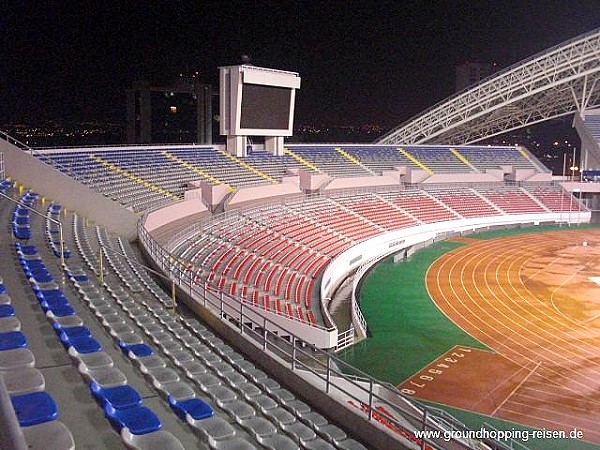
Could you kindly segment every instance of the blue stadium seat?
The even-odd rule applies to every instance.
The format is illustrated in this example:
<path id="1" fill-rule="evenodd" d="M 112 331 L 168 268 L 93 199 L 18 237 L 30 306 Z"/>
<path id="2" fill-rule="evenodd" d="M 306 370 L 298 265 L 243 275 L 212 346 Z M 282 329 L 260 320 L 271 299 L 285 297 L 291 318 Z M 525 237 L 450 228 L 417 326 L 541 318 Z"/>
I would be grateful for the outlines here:
<path id="1" fill-rule="evenodd" d="M 50 311 L 54 316 L 61 317 L 75 315 L 75 310 L 69 305 L 61 305 L 57 306 L 48 308 L 46 312 L 47 316 Z"/>
<path id="2" fill-rule="evenodd" d="M 62 298 L 58 297 L 56 298 L 51 298 L 40 301 L 40 305 L 44 311 L 45 312 L 51 309 L 58 307 L 71 306 L 66 298 Z"/>
<path id="3" fill-rule="evenodd" d="M 111 387 L 103 387 L 93 380 L 90 384 L 90 389 L 95 398 L 99 401 L 103 408 L 107 405 L 111 405 L 116 410 L 142 406 L 142 399 L 138 391 L 129 385 L 123 385 Z"/>
<path id="4" fill-rule="evenodd" d="M 84 283 L 90 281 L 89 277 L 86 275 L 70 275 L 70 279 L 71 278 L 73 282 Z"/>
<path id="5" fill-rule="evenodd" d="M 9 350 L 19 348 L 23 348 L 27 346 L 27 341 L 25 336 L 22 332 L 18 331 L 9 331 L 11 332 L 0 333 L 0 351 Z"/>
<path id="6" fill-rule="evenodd" d="M 131 352 L 131 358 L 140 358 L 150 356 L 154 354 L 154 352 L 150 346 L 146 344 L 127 344 L 120 339 L 119 345 L 122 350 L 125 354 L 130 355 Z"/>
<path id="7" fill-rule="evenodd" d="M 14 236 L 18 239 L 24 240 L 28 240 L 31 239 L 31 230 L 29 226 L 23 227 L 13 225 L 13 232 Z"/>
<path id="8" fill-rule="evenodd" d="M 150 433 L 161 429 L 162 425 L 161 421 L 152 410 L 144 406 L 140 406 L 124 409 L 117 409 L 108 404 L 104 408 L 105 415 L 120 432 L 122 428 L 127 428 L 133 435 L 138 435 Z"/>
<path id="9" fill-rule="evenodd" d="M 30 278 L 31 278 L 37 283 L 49 283 L 53 281 L 54 281 L 53 277 L 50 272 L 45 269 L 41 269 L 33 270 L 31 272 Z"/>
<path id="10" fill-rule="evenodd" d="M 5 304 L 1 305 L 0 306 L 0 318 L 15 316 L 15 312 L 14 308 L 11 305 Z"/>
<path id="11" fill-rule="evenodd" d="M 11 399 L 19 424 L 24 427 L 51 421 L 56 419 L 58 415 L 58 408 L 53 398 L 46 391 L 15 395 L 11 395 Z"/>
<path id="12" fill-rule="evenodd" d="M 29 217 L 16 217 L 13 219 L 13 223 L 17 226 L 25 226 L 30 224 L 30 220 Z"/>
<path id="13" fill-rule="evenodd" d="M 60 337 L 61 342 L 67 347 L 73 347 L 76 352 L 82 354 L 91 353 L 99 351 L 103 348 L 100 343 L 92 337 L 88 336 L 76 337 L 70 338 L 67 333 L 61 332 Z"/>
<path id="14" fill-rule="evenodd" d="M 71 327 L 63 327 L 60 332 L 63 333 L 70 339 L 86 337 L 92 337 L 92 334 L 88 327 L 82 326 L 75 326 Z"/>
<path id="15" fill-rule="evenodd" d="M 20 245 L 16 248 L 23 254 L 29 256 L 37 255 L 39 253 L 38 252 L 37 248 L 33 245 Z"/>
<path id="16" fill-rule="evenodd" d="M 24 272 L 29 276 L 32 272 L 39 269 L 40 270 L 46 270 L 46 266 L 45 265 L 41 259 L 22 259 L 20 262 Z"/>
<path id="17" fill-rule="evenodd" d="M 36 291 L 36 295 L 38 298 L 40 302 L 44 300 L 57 299 L 62 299 L 66 301 L 68 301 L 61 290 L 59 289 L 41 289 Z"/>
<path id="18" fill-rule="evenodd" d="M 169 395 L 167 399 L 171 407 L 181 420 L 185 420 L 188 415 L 195 420 L 200 420 L 214 416 L 214 411 L 211 406 L 202 400 L 196 397 L 182 400 L 176 400 L 173 396 Z"/>

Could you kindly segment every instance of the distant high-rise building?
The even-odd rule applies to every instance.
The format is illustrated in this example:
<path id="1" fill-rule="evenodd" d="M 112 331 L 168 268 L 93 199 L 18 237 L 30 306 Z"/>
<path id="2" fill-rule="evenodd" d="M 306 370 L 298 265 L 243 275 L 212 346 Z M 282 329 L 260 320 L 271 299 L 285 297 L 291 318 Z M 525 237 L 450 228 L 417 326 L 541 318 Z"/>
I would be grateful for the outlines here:
<path id="1" fill-rule="evenodd" d="M 464 62 L 456 67 L 455 91 L 458 92 L 473 84 L 477 83 L 492 74 L 495 70 L 495 64 L 480 62 Z"/>
<path id="2" fill-rule="evenodd" d="M 126 97 L 126 137 L 128 143 L 191 143 L 212 144 L 212 99 L 213 95 L 211 86 L 197 82 L 195 78 L 181 76 L 168 86 L 152 86 L 148 81 L 140 81 L 134 82 L 131 89 L 127 90 Z"/>

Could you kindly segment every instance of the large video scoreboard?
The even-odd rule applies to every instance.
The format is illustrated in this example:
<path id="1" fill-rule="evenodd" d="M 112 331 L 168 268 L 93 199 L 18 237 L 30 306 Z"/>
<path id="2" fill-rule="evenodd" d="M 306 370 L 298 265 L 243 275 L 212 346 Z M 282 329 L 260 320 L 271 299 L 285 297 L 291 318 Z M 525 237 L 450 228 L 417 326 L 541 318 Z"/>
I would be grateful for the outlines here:
<path id="1" fill-rule="evenodd" d="M 295 95 L 296 90 L 300 88 L 300 78 L 297 73 L 246 65 L 220 67 L 220 102 L 221 108 L 220 131 L 221 135 L 228 136 L 228 149 L 233 153 L 243 156 L 245 152 L 247 136 L 265 136 L 265 147 L 277 154 L 282 150 L 284 136 L 292 136 L 294 115 Z"/>

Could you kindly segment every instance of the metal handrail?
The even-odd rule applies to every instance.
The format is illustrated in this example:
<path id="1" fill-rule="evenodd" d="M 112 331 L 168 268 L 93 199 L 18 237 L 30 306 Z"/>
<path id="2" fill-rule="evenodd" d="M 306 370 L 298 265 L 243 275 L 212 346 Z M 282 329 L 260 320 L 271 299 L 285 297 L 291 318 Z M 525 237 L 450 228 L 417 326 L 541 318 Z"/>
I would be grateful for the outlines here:
<path id="1" fill-rule="evenodd" d="M 8 134 L 3 131 L 0 130 L 0 138 L 13 145 L 23 150 L 29 151 L 33 152 L 33 148 L 15 138 Z"/>
<path id="2" fill-rule="evenodd" d="M 436 413 L 428 407 L 419 403 L 375 379 L 366 373 L 337 358 L 334 353 L 321 350 L 311 346 L 303 347 L 300 340 L 294 337 L 289 341 L 284 341 L 280 334 L 292 335 L 289 331 L 279 327 L 279 331 L 270 331 L 266 324 L 268 319 L 263 317 L 263 323 L 257 323 L 244 313 L 245 305 L 239 302 L 227 303 L 222 292 L 218 295 L 193 282 L 188 275 L 180 276 L 185 269 L 178 260 L 169 259 L 170 254 L 153 238 L 140 221 L 138 225 L 138 235 L 141 243 L 158 267 L 175 277 L 176 284 L 220 317 L 237 319 L 234 324 L 227 320 L 222 321 L 239 332 L 253 338 L 249 340 L 260 346 L 274 358 L 290 365 L 291 370 L 301 369 L 320 380 L 318 384 L 328 393 L 334 390 L 343 394 L 359 404 L 370 420 L 381 419 L 381 414 L 377 413 L 376 403 L 386 407 L 412 422 L 423 430 L 435 430 L 444 431 L 443 422 L 438 422 Z M 480 448 L 479 444 L 468 443 L 453 438 L 455 443 L 463 448 L 473 449 Z M 397 429 L 412 433 L 392 417 L 385 417 Z M 465 426 L 455 419 L 454 424 L 464 430 L 469 429 Z M 443 448 L 443 445 L 427 441 L 433 448 Z M 352 392 L 344 386 L 344 382 L 352 387 Z M 170 261 L 168 266 L 164 265 L 166 261 Z M 252 328 L 249 323 L 253 324 L 257 329 Z M 277 325 L 273 324 L 273 329 L 277 329 Z M 496 448 L 502 448 L 499 442 Z M 385 392 L 379 394 L 379 389 Z"/>
<path id="3" fill-rule="evenodd" d="M 58 226 L 59 228 L 60 252 L 60 256 L 61 266 L 64 267 L 65 260 L 64 255 L 64 240 L 63 227 L 61 221 L 52 218 L 47 214 L 45 214 L 25 204 L 20 201 L 15 200 L 9 196 L 1 192 L 0 191 L 0 196 L 8 200 L 13 203 L 22 207 L 37 215 L 42 217 Z"/>
<path id="4" fill-rule="evenodd" d="M 171 286 L 172 311 L 173 315 L 176 315 L 177 311 L 177 302 L 176 295 L 175 280 L 167 276 L 163 273 L 156 271 L 148 266 L 145 265 L 123 253 L 115 250 L 104 244 L 100 243 L 99 250 L 99 272 L 98 276 L 101 284 L 104 284 L 104 265 L 103 261 L 104 257 L 103 255 L 105 251 L 109 259 L 108 252 L 119 256 L 125 259 L 129 264 L 133 264 L 138 266 L 158 277 L 169 282 Z"/>
<path id="5" fill-rule="evenodd" d="M 47 160 L 47 156 L 44 154 L 39 152 L 35 149 L 2 131 L 0 131 L 0 138 L 24 151 L 28 152 L 32 156 L 36 156 L 39 161 L 44 164 L 51 167 L 56 168 L 61 172 L 68 174 L 72 178 L 81 182 L 86 185 L 93 180 L 91 177 L 75 172 L 69 167 L 53 161 L 52 160 L 50 165 Z"/>

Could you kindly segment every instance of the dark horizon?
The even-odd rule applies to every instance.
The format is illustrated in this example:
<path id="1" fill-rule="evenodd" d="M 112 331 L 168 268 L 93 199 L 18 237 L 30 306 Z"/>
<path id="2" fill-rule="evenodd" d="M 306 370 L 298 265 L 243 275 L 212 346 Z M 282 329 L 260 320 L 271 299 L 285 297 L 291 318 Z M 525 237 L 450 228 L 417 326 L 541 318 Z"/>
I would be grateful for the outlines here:
<path id="1" fill-rule="evenodd" d="M 361 124 L 376 123 L 389 129 L 452 94 L 455 65 L 468 60 L 493 62 L 501 69 L 541 51 L 600 26 L 600 10 L 596 1 L 584 0 L 573 1 L 505 2 L 482 1 L 474 4 L 462 1 L 408 2 L 368 1 L 292 1 L 274 2 L 257 0 L 200 4 L 196 2 L 164 3 L 139 6 L 112 2 L 88 5 L 72 5 L 61 2 L 40 5 L 33 2 L 14 6 L 0 18 L 4 36 L 3 72 L 0 78 L 4 93 L 0 106 L 0 121 L 93 120 L 123 121 L 125 112 L 125 92 L 135 80 L 145 79 L 158 84 L 174 78 L 181 73 L 199 71 L 199 79 L 217 88 L 218 66 L 241 63 L 241 55 L 248 55 L 254 65 L 298 72 L 302 78 L 302 86 L 298 94 L 295 123 Z"/>

